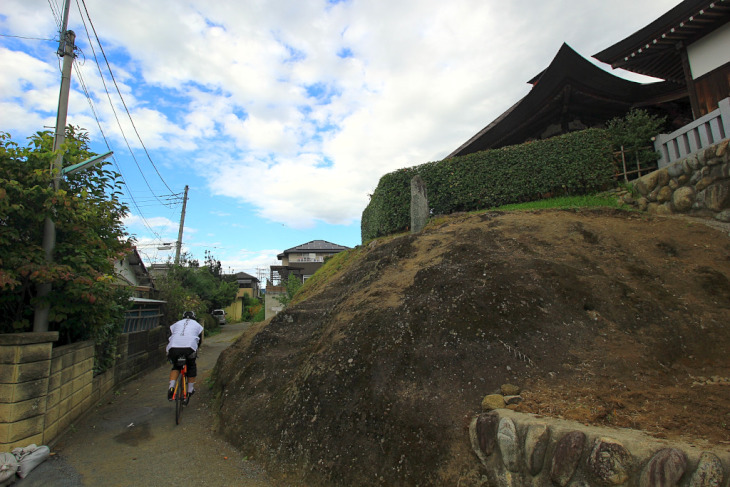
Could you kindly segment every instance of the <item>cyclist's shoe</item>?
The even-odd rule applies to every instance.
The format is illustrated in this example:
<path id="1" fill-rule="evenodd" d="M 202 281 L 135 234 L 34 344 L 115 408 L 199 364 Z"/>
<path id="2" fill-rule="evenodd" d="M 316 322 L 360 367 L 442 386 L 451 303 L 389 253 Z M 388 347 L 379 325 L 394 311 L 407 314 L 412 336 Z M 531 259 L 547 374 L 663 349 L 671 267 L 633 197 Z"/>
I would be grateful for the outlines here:
<path id="1" fill-rule="evenodd" d="M 188 405 L 190 398 L 195 392 L 195 390 L 189 392 L 188 393 L 184 400 L 183 401 L 183 405 L 186 406 Z"/>
<path id="2" fill-rule="evenodd" d="M 173 399 L 174 392 L 174 388 L 172 387 L 170 387 L 167 394 L 168 401 L 172 401 Z"/>

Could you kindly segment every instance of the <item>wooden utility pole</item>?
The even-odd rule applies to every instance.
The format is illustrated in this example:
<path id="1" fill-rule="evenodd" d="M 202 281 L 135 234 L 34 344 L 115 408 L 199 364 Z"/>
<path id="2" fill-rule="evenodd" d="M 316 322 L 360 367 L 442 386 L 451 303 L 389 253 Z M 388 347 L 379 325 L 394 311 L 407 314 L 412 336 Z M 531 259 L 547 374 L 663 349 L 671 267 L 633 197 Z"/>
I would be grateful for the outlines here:
<path id="1" fill-rule="evenodd" d="M 70 0 L 66 0 L 65 5 L 58 55 L 63 57 L 62 75 L 53 148 L 54 151 L 60 151 L 61 147 L 65 140 L 65 129 L 67 116 L 72 66 L 74 58 L 75 40 L 75 35 L 73 31 L 67 30 Z M 48 320 L 50 305 L 47 300 L 53 285 L 49 282 L 39 285 L 37 294 L 38 302 L 34 311 L 34 319 L 33 332 L 48 332 Z M 43 246 L 46 262 L 50 265 L 53 261 L 53 253 L 56 235 L 55 224 L 49 215 L 44 219 L 43 236 Z M 51 166 L 53 177 L 53 187 L 55 191 L 59 191 L 63 161 L 63 153 L 59 152 Z"/>
<path id="2" fill-rule="evenodd" d="M 179 228 L 178 238 L 176 244 L 176 251 L 174 263 L 175 265 L 179 265 L 180 259 L 181 250 L 183 233 L 184 224 L 186 209 L 186 205 L 189 187 L 186 184 L 184 191 L 184 197 Z"/>

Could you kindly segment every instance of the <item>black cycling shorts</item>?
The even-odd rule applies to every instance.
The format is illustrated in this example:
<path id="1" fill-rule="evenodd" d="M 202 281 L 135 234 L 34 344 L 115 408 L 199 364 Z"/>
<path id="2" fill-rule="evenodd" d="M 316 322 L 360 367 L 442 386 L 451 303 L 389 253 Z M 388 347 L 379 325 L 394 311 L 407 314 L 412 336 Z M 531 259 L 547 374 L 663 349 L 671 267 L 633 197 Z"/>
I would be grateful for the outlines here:
<path id="1" fill-rule="evenodd" d="M 168 359 L 173 365 L 172 370 L 181 370 L 181 366 L 176 365 L 178 357 L 186 357 L 187 371 L 188 377 L 193 378 L 197 377 L 196 354 L 192 348 L 171 348 L 168 352 Z"/>

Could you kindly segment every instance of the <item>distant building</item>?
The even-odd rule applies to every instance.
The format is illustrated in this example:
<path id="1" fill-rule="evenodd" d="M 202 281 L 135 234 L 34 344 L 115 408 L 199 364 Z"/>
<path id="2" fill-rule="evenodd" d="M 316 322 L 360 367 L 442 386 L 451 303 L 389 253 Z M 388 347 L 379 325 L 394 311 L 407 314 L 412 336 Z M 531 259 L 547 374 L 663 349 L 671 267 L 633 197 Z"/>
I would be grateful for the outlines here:
<path id="1" fill-rule="evenodd" d="M 290 275 L 294 275 L 303 282 L 313 275 L 324 263 L 326 258 L 350 248 L 322 240 L 315 240 L 304 244 L 288 249 L 277 255 L 282 265 L 270 266 L 270 277 L 266 287 L 265 306 L 265 317 L 269 319 L 284 308 L 276 298 L 285 292 L 285 287 Z"/>
<path id="2" fill-rule="evenodd" d="M 252 298 L 260 298 L 261 292 L 259 279 L 244 272 L 239 272 L 235 274 L 234 273 L 235 281 L 238 285 L 238 291 L 235 301 L 224 309 L 229 320 L 234 322 L 242 319 L 244 308 L 244 296 L 248 296 Z"/>
<path id="3" fill-rule="evenodd" d="M 277 257 L 283 264 L 270 267 L 270 277 L 269 281 L 273 287 L 285 285 L 290 274 L 296 275 L 303 282 L 310 277 L 323 265 L 325 258 L 349 249 L 348 247 L 335 244 L 322 240 L 316 240 L 288 249 L 277 255 Z"/>

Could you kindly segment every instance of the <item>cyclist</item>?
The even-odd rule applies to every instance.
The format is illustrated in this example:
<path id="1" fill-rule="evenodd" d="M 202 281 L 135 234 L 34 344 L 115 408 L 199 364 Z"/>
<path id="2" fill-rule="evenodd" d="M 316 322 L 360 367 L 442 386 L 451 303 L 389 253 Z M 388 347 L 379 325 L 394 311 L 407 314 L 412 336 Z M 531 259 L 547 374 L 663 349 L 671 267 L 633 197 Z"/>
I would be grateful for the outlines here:
<path id="1" fill-rule="evenodd" d="M 168 400 L 171 401 L 173 397 L 175 383 L 182 367 L 175 364 L 178 358 L 183 356 L 186 357 L 188 381 L 188 400 L 194 393 L 194 385 L 197 374 L 196 357 L 198 348 L 202 345 L 204 332 L 203 326 L 195 320 L 195 313 L 192 311 L 185 311 L 182 319 L 171 325 L 169 330 L 170 334 L 166 350 L 170 361 L 173 365 L 170 375 L 170 379 L 168 393 Z"/>

